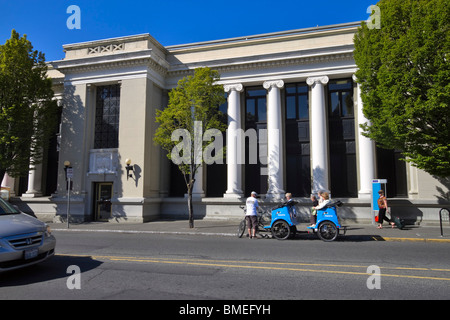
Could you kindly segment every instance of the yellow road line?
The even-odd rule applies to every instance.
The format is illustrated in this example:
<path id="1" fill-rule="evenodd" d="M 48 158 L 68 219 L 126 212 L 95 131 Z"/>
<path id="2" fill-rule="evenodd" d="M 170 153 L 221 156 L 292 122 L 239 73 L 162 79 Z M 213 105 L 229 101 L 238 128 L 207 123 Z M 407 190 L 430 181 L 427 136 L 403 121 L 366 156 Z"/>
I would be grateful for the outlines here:
<path id="1" fill-rule="evenodd" d="M 59 254 L 57 255 L 66 256 L 89 257 L 96 259 L 106 259 L 112 261 L 141 262 L 150 263 L 188 265 L 215 267 L 237 268 L 250 269 L 275 270 L 292 271 L 322 273 L 343 274 L 358 275 L 372 275 L 365 272 L 359 272 L 335 270 L 313 269 L 308 269 L 289 267 L 281 267 L 293 265 L 301 266 L 324 267 L 353 268 L 362 268 L 367 269 L 368 266 L 354 265 L 319 264 L 296 263 L 290 262 L 270 262 L 219 260 L 193 259 L 173 259 L 161 258 L 143 257 L 145 258 L 135 257 L 105 256 L 97 255 L 90 256 L 81 255 Z M 403 275 L 382 273 L 379 275 L 387 277 L 408 278 L 433 280 L 450 281 L 450 278 L 413 275 Z M 397 267 L 380 267 L 380 269 L 393 270 L 431 271 L 440 272 L 450 272 L 450 269 L 415 268 Z M 268 266 L 270 265 L 280 265 L 280 267 Z M 259 264 L 264 264 L 264 266 L 258 265 Z"/>
<path id="2" fill-rule="evenodd" d="M 412 242 L 427 242 L 446 243 L 450 243 L 450 239 L 446 239 L 428 238 L 415 238 L 395 237 L 388 237 L 380 236 L 376 235 L 378 236 L 372 236 L 373 241 L 391 241 L 396 242 L 394 241 L 403 242 L 409 241 Z"/>

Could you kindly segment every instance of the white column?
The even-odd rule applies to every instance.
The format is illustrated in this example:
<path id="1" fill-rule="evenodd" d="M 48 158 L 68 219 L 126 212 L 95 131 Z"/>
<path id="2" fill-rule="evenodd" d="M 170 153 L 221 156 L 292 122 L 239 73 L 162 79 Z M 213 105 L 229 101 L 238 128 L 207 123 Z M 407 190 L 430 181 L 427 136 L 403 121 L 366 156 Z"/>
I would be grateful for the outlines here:
<path id="1" fill-rule="evenodd" d="M 329 183 L 328 178 L 329 174 L 328 159 L 328 143 L 326 125 L 327 121 L 326 116 L 326 109 L 324 87 L 330 79 L 326 76 L 320 77 L 311 77 L 307 79 L 307 84 L 312 87 L 311 96 L 311 101 L 310 105 L 311 109 L 311 118 L 310 122 L 311 126 L 311 141 L 312 175 L 312 192 L 316 193 L 321 190 L 325 190 L 329 191 Z"/>
<path id="2" fill-rule="evenodd" d="M 228 93 L 228 107 L 227 114 L 228 118 L 227 141 L 227 148 L 226 152 L 227 158 L 227 190 L 223 197 L 228 198 L 240 198 L 243 196 L 242 185 L 242 164 L 244 164 L 245 159 L 243 158 L 244 152 L 244 140 L 241 117 L 241 99 L 240 94 L 243 90 L 243 84 L 230 84 L 224 86 L 224 90 Z"/>
<path id="3" fill-rule="evenodd" d="M 363 135 L 363 131 L 359 125 L 367 123 L 370 124 L 369 120 L 364 116 L 363 111 L 363 104 L 361 99 L 360 90 L 360 86 L 361 85 L 357 84 L 357 100 L 358 144 L 359 172 L 359 182 L 360 186 L 358 196 L 361 199 L 371 199 L 372 180 L 375 179 L 375 146 L 373 141 Z M 354 74 L 352 77 L 356 83 L 356 77 Z"/>
<path id="4" fill-rule="evenodd" d="M 418 199 L 419 197 L 419 186 L 418 171 L 417 167 L 416 167 L 410 164 L 412 163 L 407 163 L 407 171 L 409 168 L 409 176 L 408 174 L 409 180 L 409 185 L 408 198 L 411 199 Z"/>
<path id="5" fill-rule="evenodd" d="M 8 173 L 5 172 L 5 173 L 2 183 L 1 181 L 1 186 L 4 187 L 9 187 L 10 189 L 10 197 L 13 196 L 15 196 L 15 178 L 10 177 L 8 174 Z"/>
<path id="6" fill-rule="evenodd" d="M 38 197 L 42 196 L 42 191 L 41 187 L 42 183 L 42 164 L 40 163 L 41 164 L 31 165 L 28 177 L 28 189 L 25 194 L 22 195 L 22 197 Z"/>
<path id="7" fill-rule="evenodd" d="M 282 133 L 281 95 L 280 90 L 284 86 L 284 82 L 280 79 L 275 81 L 267 81 L 263 83 L 263 87 L 268 90 L 267 117 L 267 129 L 268 135 L 267 139 L 268 159 L 268 185 L 267 198 L 276 200 L 283 199 L 285 194 L 284 187 L 284 165 Z"/>
<path id="8" fill-rule="evenodd" d="M 205 194 L 203 188 L 203 165 L 201 165 L 197 170 L 196 174 L 195 175 L 195 181 L 192 192 L 193 197 L 201 198 L 205 196 Z"/>

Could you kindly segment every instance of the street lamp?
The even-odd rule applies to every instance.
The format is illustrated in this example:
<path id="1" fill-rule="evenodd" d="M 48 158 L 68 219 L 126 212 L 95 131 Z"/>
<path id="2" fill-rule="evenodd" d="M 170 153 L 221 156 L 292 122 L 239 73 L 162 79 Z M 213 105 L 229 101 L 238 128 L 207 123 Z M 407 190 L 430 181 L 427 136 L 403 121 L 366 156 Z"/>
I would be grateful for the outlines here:
<path id="1" fill-rule="evenodd" d="M 65 160 L 67 161 L 64 161 L 64 167 L 66 180 L 67 188 L 67 228 L 69 228 L 70 210 L 70 192 L 73 175 L 73 169 L 70 162 L 70 161 Z"/>

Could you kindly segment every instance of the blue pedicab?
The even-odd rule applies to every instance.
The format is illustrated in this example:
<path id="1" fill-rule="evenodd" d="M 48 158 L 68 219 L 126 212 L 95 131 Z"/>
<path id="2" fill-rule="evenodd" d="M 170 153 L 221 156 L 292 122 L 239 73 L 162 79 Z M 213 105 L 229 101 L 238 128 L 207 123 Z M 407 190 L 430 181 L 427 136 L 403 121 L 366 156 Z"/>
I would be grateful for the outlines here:
<path id="1" fill-rule="evenodd" d="M 346 231 L 346 227 L 342 227 L 338 219 L 336 207 L 342 206 L 342 202 L 338 200 L 329 202 L 324 208 L 317 211 L 317 220 L 315 226 L 309 226 L 308 229 L 310 229 L 317 234 L 320 239 L 327 242 L 335 240 L 339 234 L 340 229 L 344 229 L 344 236 Z"/>
<path id="2" fill-rule="evenodd" d="M 285 204 L 279 207 L 272 209 L 272 220 L 270 225 L 263 227 L 270 229 L 274 238 L 281 240 L 287 239 L 291 236 L 295 236 L 297 230 L 295 226 L 299 223 L 293 207 L 297 203 L 293 201 L 291 203 Z M 341 206 L 342 202 L 338 200 L 329 203 L 323 208 L 317 211 L 317 220 L 315 226 L 307 228 L 313 230 L 321 240 L 329 242 L 335 240 L 339 234 L 339 231 L 342 227 L 338 219 L 336 207 Z"/>
<path id="3" fill-rule="evenodd" d="M 300 223 L 295 208 L 296 201 L 292 201 L 271 209 L 271 219 L 270 224 L 264 226 L 263 219 L 263 213 L 258 213 L 258 226 L 261 231 L 271 232 L 273 237 L 279 240 L 284 240 L 290 237 L 294 237 L 297 231 L 297 225 Z M 321 240 L 328 242 L 335 240 L 339 234 L 339 230 L 343 229 L 345 235 L 345 227 L 342 227 L 338 219 L 336 207 L 342 206 L 342 202 L 338 200 L 329 203 L 323 208 L 317 211 L 317 220 L 315 226 L 307 228 L 313 230 Z M 238 237 L 243 237 L 246 225 L 244 219 L 239 226 Z M 244 206 L 240 207 L 245 210 Z"/>
<path id="4" fill-rule="evenodd" d="M 279 240 L 284 240 L 290 237 L 294 237 L 297 231 L 296 225 L 300 223 L 299 222 L 295 209 L 296 200 L 290 202 L 284 203 L 281 205 L 272 209 L 271 214 L 271 220 L 270 225 L 264 226 L 267 231 L 271 231 L 273 237 Z"/>

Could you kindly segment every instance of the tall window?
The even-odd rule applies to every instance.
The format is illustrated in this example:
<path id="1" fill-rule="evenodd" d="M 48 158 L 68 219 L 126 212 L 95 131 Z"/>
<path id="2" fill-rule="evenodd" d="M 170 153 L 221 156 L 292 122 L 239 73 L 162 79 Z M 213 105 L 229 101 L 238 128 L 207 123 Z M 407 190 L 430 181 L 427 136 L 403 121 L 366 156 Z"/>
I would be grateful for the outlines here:
<path id="1" fill-rule="evenodd" d="M 405 157 L 400 150 L 389 150 L 381 148 L 377 146 L 376 148 L 377 158 L 377 173 L 378 177 L 388 180 L 387 189 L 387 197 L 391 198 L 394 197 L 408 197 L 407 177 L 406 172 L 406 163 L 400 159 Z"/>
<path id="2" fill-rule="evenodd" d="M 355 134 L 353 91 L 353 83 L 352 79 L 344 79 L 342 80 L 331 80 L 328 85 L 329 121 L 330 168 L 331 188 L 331 193 L 337 197 L 357 197 L 357 176 L 356 157 Z"/>
<path id="3" fill-rule="evenodd" d="M 259 129 L 267 129 L 267 103 L 266 99 L 267 91 L 261 87 L 251 87 L 246 89 L 245 112 L 245 130 L 252 129 L 256 130 L 258 137 L 257 151 L 258 153 L 258 160 L 256 164 L 250 163 L 249 153 L 250 151 L 249 144 L 252 142 L 246 138 L 245 149 L 245 194 L 248 194 L 253 191 L 260 193 L 266 193 L 268 185 L 267 178 L 267 164 L 261 164 L 261 156 L 267 155 L 267 143 L 262 143 L 268 139 L 259 136 Z"/>
<path id="4" fill-rule="evenodd" d="M 113 148 L 118 148 L 119 119 L 120 105 L 120 85 L 97 86 L 96 101 L 95 130 L 94 145 L 94 149 Z"/>
<path id="5" fill-rule="evenodd" d="M 219 164 L 215 163 L 206 166 L 207 170 L 206 184 L 206 188 L 204 188 L 207 197 L 222 197 L 226 191 L 227 187 L 227 164 L 224 158 L 224 164 Z M 221 111 L 223 115 L 222 119 L 221 119 L 224 124 L 228 124 L 228 118 L 227 113 L 228 103 L 226 102 L 219 106 L 219 111 Z M 222 137 L 225 147 L 226 145 L 226 132 L 222 132 Z M 226 98 L 228 94 L 224 93 Z"/>
<path id="6" fill-rule="evenodd" d="M 310 153 L 309 116 L 308 85 L 305 83 L 300 83 L 296 84 L 286 84 L 285 90 L 286 94 L 286 113 L 285 131 L 286 147 L 286 190 L 291 193 L 296 197 L 308 197 L 311 192 Z"/>

